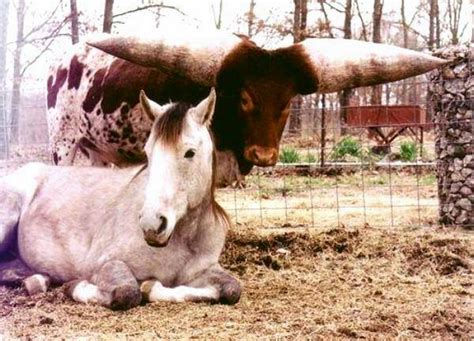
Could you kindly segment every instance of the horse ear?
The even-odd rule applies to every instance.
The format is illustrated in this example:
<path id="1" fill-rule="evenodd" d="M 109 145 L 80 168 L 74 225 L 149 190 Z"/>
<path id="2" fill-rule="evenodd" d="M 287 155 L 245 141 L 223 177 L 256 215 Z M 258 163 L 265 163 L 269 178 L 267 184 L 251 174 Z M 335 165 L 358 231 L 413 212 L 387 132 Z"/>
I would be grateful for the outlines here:
<path id="1" fill-rule="evenodd" d="M 193 117 L 199 124 L 208 126 L 209 127 L 211 123 L 214 112 L 216 100 L 216 93 L 214 88 L 211 88 L 211 91 L 208 97 L 202 101 L 194 108 L 193 113 Z"/>
<path id="2" fill-rule="evenodd" d="M 164 107 L 153 101 L 147 97 L 143 89 L 140 92 L 140 102 L 142 109 L 153 122 L 156 118 L 157 118 L 162 114 L 165 112 Z"/>

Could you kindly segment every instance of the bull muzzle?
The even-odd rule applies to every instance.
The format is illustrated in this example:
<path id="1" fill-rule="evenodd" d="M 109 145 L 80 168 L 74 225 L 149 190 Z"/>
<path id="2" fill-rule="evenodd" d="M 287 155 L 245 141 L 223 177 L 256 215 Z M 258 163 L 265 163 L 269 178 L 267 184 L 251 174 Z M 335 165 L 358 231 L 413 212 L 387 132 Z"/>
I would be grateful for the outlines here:
<path id="1" fill-rule="evenodd" d="M 263 147 L 255 145 L 248 147 L 244 150 L 244 154 L 245 158 L 254 164 L 258 166 L 264 167 L 273 166 L 276 164 L 278 157 L 278 149 L 271 147 Z"/>

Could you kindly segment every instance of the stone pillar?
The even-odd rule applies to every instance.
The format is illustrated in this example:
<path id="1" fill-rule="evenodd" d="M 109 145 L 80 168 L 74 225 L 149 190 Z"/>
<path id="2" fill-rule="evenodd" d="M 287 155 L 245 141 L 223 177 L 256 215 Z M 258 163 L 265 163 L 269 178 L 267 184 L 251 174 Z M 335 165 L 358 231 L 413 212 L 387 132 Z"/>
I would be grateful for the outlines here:
<path id="1" fill-rule="evenodd" d="M 474 66 L 473 55 L 474 51 L 466 46 L 455 46 L 439 50 L 433 54 L 439 57 L 456 61 L 440 70 L 432 71 L 429 87 L 436 135 L 435 146 L 437 157 L 437 170 L 440 222 L 447 225 L 457 225 L 473 229 L 474 225 L 474 146 L 473 138 L 474 124 L 473 112 L 474 78 L 473 70 Z"/>

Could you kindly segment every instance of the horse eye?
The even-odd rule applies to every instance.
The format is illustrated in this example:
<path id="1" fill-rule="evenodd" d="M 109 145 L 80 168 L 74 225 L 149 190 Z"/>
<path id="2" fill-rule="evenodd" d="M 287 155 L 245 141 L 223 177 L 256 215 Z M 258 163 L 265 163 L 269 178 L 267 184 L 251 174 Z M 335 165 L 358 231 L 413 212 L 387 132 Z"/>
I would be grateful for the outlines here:
<path id="1" fill-rule="evenodd" d="M 184 157 L 189 159 L 194 157 L 195 155 L 195 151 L 191 149 L 190 149 L 185 153 Z"/>

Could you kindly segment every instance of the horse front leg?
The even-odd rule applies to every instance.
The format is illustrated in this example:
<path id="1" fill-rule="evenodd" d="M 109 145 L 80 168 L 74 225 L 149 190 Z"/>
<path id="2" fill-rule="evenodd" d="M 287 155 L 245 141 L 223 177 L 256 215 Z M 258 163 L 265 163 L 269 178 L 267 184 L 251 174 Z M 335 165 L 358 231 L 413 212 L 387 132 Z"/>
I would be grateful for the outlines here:
<path id="1" fill-rule="evenodd" d="M 234 304 L 239 301 L 241 293 L 241 287 L 238 281 L 223 270 L 218 264 L 208 269 L 201 273 L 193 279 L 181 285 L 172 288 L 164 287 L 159 281 L 151 280 L 143 282 L 141 286 L 141 290 L 144 297 L 148 302 L 161 301 L 184 302 L 186 301 L 197 302 L 206 302 L 226 304 Z"/>
<path id="2" fill-rule="evenodd" d="M 96 303 L 115 310 L 127 310 L 140 304 L 141 300 L 141 293 L 138 283 L 127 265 L 121 261 L 116 260 L 105 263 L 97 273 L 93 275 L 90 281 L 84 280 L 77 280 L 67 283 L 66 291 L 72 299 L 79 302 L 86 303 Z"/>
<path id="3" fill-rule="evenodd" d="M 0 188 L 0 254 L 9 251 L 14 245 L 11 244 L 14 242 L 17 227 L 21 214 L 21 197 L 19 194 L 7 189 Z"/>

